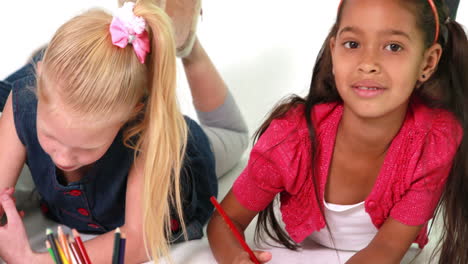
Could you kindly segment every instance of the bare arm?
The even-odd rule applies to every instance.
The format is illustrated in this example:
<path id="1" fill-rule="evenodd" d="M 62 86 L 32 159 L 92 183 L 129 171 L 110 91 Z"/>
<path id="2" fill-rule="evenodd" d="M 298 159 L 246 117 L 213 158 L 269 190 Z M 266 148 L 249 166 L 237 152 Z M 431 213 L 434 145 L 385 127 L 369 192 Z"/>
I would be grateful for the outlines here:
<path id="1" fill-rule="evenodd" d="M 189 56 L 186 57 L 182 60 L 187 79 L 191 90 L 194 105 L 197 110 L 205 112 L 210 112 L 223 104 L 228 90 L 226 85 L 198 40 L 196 38 L 192 51 Z"/>
<path id="2" fill-rule="evenodd" d="M 10 93 L 5 106 L 4 111 L 0 117 L 0 144 L 1 148 L 0 155 L 0 191 L 7 187 L 14 187 L 18 179 L 20 172 L 24 165 L 26 157 L 26 149 L 18 137 L 15 126 L 14 121 L 12 103 L 12 94 Z"/>
<path id="3" fill-rule="evenodd" d="M 235 260 L 248 259 L 248 256 L 229 229 L 229 228 L 217 211 L 215 211 L 209 222 L 207 229 L 209 243 L 214 256 L 218 263 L 232 263 L 237 261 Z M 252 220 L 258 213 L 247 209 L 240 204 L 235 197 L 231 189 L 221 203 L 221 205 L 236 227 L 243 236 L 244 232 Z M 267 253 L 262 253 L 257 251 L 256 253 L 257 259 L 263 263 L 271 259 L 271 255 Z"/>
<path id="4" fill-rule="evenodd" d="M 358 263 L 362 264 L 369 263 L 396 264 L 400 262 L 411 245 L 421 230 L 422 226 L 407 226 L 389 217 L 386 221 L 377 234 L 367 247 L 360 251 L 347 261 L 348 264 Z"/>

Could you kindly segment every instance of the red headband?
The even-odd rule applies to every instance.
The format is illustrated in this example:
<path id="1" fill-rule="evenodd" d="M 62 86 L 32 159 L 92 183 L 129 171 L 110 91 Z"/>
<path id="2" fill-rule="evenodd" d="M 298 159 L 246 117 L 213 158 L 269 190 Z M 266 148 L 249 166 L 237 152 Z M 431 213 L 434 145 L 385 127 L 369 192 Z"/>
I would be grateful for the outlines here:
<path id="1" fill-rule="evenodd" d="M 430 5 L 433 12 L 435 18 L 436 28 L 435 32 L 434 43 L 437 43 L 439 35 L 439 29 L 440 25 L 439 16 L 437 10 L 436 5 L 435 5 L 433 0 L 428 0 L 429 5 Z M 344 0 L 341 0 L 338 7 L 338 11 L 339 11 L 341 7 Z"/>

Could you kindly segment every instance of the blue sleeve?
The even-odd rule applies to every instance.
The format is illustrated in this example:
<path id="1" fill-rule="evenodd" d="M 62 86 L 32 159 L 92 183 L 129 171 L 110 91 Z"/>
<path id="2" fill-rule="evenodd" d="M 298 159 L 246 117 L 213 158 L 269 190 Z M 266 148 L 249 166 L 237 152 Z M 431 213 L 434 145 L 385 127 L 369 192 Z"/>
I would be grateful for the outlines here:
<path id="1" fill-rule="evenodd" d="M 24 145 L 27 145 L 28 140 L 28 136 L 35 136 L 35 127 L 37 108 L 37 98 L 35 93 L 36 83 L 36 76 L 34 67 L 31 63 L 26 65 L 10 76 L 8 79 L 12 87 L 12 103 L 15 127 L 19 138 Z"/>

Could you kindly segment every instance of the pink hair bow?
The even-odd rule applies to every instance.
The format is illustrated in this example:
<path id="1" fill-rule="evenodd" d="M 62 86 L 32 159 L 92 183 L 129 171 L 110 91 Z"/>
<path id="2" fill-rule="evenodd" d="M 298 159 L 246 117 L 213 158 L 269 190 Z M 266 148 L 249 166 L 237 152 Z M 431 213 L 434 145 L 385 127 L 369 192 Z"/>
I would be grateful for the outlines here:
<path id="1" fill-rule="evenodd" d="M 127 2 L 120 8 L 119 8 L 114 16 L 110 26 L 110 31 L 113 45 L 124 48 L 131 43 L 140 62 L 145 64 L 145 58 L 150 50 L 150 43 L 147 31 L 145 30 L 146 22 L 142 17 L 138 17 L 134 15 L 133 10 L 135 4 L 132 2 Z"/>

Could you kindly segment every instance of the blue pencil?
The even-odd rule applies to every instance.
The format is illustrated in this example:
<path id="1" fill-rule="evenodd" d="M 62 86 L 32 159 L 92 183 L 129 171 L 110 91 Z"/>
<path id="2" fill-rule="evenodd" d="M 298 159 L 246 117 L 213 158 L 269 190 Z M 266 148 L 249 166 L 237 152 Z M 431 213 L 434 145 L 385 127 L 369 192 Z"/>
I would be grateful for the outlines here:
<path id="1" fill-rule="evenodd" d="M 122 232 L 121 236 L 119 252 L 119 260 L 118 264 L 124 264 L 125 254 L 126 239 L 124 234 Z"/>

